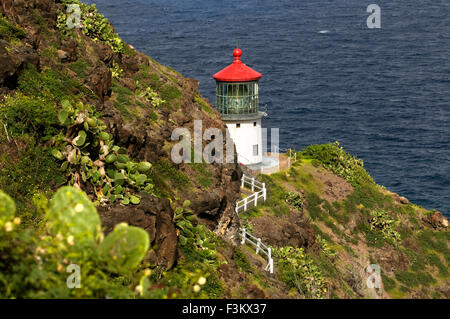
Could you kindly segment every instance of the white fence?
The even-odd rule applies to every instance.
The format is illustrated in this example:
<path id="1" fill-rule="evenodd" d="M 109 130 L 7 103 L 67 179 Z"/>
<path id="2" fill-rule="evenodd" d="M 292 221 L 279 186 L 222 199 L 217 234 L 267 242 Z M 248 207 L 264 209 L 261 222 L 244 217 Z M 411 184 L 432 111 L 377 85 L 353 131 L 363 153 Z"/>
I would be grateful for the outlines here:
<path id="1" fill-rule="evenodd" d="M 267 246 L 262 243 L 261 238 L 257 238 L 247 232 L 245 228 L 241 228 L 241 236 L 242 238 L 241 243 L 242 245 L 246 243 L 246 242 L 250 243 L 256 247 L 256 253 L 257 255 L 260 251 L 262 252 L 267 256 L 268 260 L 268 262 L 265 268 L 265 270 L 270 272 L 272 274 L 274 269 L 273 262 L 273 260 L 271 252 L 271 248 Z"/>
<path id="2" fill-rule="evenodd" d="M 237 202 L 235 208 L 235 212 L 238 213 L 241 211 L 245 211 L 252 207 L 256 207 L 260 198 L 262 198 L 264 202 L 267 196 L 265 184 L 256 180 L 254 177 L 249 177 L 244 174 L 241 180 L 241 186 L 243 189 L 246 185 L 254 193 L 240 201 Z M 257 190 L 257 192 L 254 191 Z"/>
<path id="3" fill-rule="evenodd" d="M 256 207 L 258 202 L 258 198 L 262 198 L 265 202 L 267 194 L 265 184 L 256 180 L 254 177 L 250 177 L 243 174 L 241 181 L 241 188 L 248 187 L 254 193 L 251 195 L 236 203 L 235 210 L 236 214 L 239 214 L 240 211 L 245 211 L 251 207 Z M 261 242 L 261 238 L 257 238 L 247 232 L 245 228 L 240 228 L 242 237 L 241 244 L 250 243 L 256 247 L 256 255 L 261 251 L 267 256 L 268 262 L 265 268 L 265 270 L 270 272 L 272 274 L 274 269 L 272 256 L 271 252 L 271 248 L 265 245 Z"/>
<path id="4" fill-rule="evenodd" d="M 288 163 L 290 168 L 291 164 L 291 158 L 293 162 L 296 162 L 297 158 L 297 152 L 295 150 L 289 149 L 288 149 L 286 153 L 287 156 L 288 154 Z"/>

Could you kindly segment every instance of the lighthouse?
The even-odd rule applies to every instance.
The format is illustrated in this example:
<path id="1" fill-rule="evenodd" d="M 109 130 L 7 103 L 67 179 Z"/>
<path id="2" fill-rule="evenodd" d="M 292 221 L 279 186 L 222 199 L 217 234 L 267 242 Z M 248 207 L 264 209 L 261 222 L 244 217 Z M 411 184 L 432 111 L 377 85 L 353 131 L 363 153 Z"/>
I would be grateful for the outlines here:
<path id="1" fill-rule="evenodd" d="M 216 107 L 227 127 L 231 137 L 235 144 L 239 162 L 246 165 L 258 164 L 263 162 L 262 137 L 262 133 L 261 118 L 267 115 L 259 110 L 259 88 L 259 80 L 262 76 L 262 74 L 245 65 L 241 60 L 242 52 L 238 47 L 233 51 L 234 59 L 233 63 L 212 76 L 216 81 Z"/>

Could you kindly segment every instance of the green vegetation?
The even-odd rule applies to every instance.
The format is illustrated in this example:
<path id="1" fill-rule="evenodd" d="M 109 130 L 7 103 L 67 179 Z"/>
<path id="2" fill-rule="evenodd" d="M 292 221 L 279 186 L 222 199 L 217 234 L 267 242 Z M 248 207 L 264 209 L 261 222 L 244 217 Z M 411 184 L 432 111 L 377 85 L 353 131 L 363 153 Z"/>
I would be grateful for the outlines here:
<path id="1" fill-rule="evenodd" d="M 42 201 L 41 208 L 48 220 L 40 230 L 21 228 L 21 219 L 15 216 L 15 206 L 12 199 L 0 191 L 0 282 L 0 295 L 6 298 L 106 298 L 131 298 L 136 296 L 133 290 L 135 284 L 131 280 L 130 274 L 136 271 L 148 249 L 148 234 L 143 230 L 123 224 L 117 226 L 115 230 L 104 239 L 96 209 L 84 193 L 71 187 L 62 187 L 48 203 Z M 70 265 L 78 265 L 81 272 L 81 288 L 71 289 L 66 284 L 69 275 L 66 271 Z M 53 236 L 45 235 L 48 230 Z M 133 240 L 123 240 L 128 238 Z"/>
<path id="2" fill-rule="evenodd" d="M 113 61 L 111 66 L 110 69 L 113 78 L 116 79 L 120 78 L 123 72 L 123 68 L 122 70 L 120 66 L 116 61 Z"/>
<path id="3" fill-rule="evenodd" d="M 158 174 L 158 181 L 160 182 L 158 185 L 155 179 L 155 186 L 159 187 L 161 190 L 168 189 L 167 185 L 163 180 L 168 180 L 175 188 L 180 190 L 189 185 L 190 181 L 188 177 L 182 172 L 173 166 L 173 165 L 170 161 L 166 159 L 162 159 L 162 160 L 154 165 L 154 171 L 157 176 Z"/>
<path id="4" fill-rule="evenodd" d="M 372 210 L 370 213 L 370 222 L 369 220 L 371 230 L 377 230 L 382 232 L 383 236 L 386 240 L 391 241 L 395 243 L 400 242 L 401 238 L 400 234 L 394 230 L 399 223 L 399 221 L 392 218 L 386 211 L 382 210 Z"/>
<path id="5" fill-rule="evenodd" d="M 25 37 L 26 35 L 25 31 L 21 28 L 9 22 L 4 18 L 0 16 L 0 38 L 1 38 L 7 41 L 18 40 L 19 40 Z"/>
<path id="6" fill-rule="evenodd" d="M 317 160 L 327 169 L 328 169 L 337 175 L 342 177 L 354 186 L 364 184 L 373 181 L 369 174 L 363 169 L 363 161 L 345 152 L 338 142 L 332 143 L 321 145 L 311 145 L 302 150 L 301 155 L 306 158 Z"/>
<path id="7" fill-rule="evenodd" d="M 210 170 L 207 169 L 208 165 L 203 163 L 194 163 L 189 165 L 195 170 L 196 174 L 196 179 L 202 187 L 206 189 L 212 186 L 213 180 L 213 176 Z"/>
<path id="8" fill-rule="evenodd" d="M 75 72 L 78 76 L 78 77 L 82 78 L 86 75 L 86 71 L 92 66 L 89 63 L 80 59 L 81 60 L 78 60 L 69 65 L 69 69 L 70 69 Z"/>
<path id="9" fill-rule="evenodd" d="M 30 97 L 18 92 L 16 95 L 12 96 L 9 95 L 5 97 L 4 102 L 0 106 L 0 118 L 3 124 L 7 126 L 9 134 L 13 137 L 15 137 L 27 134 L 33 135 L 45 141 L 51 138 L 57 131 L 57 115 L 56 104 L 48 99 L 40 97 Z"/>
<path id="10" fill-rule="evenodd" d="M 173 85 L 166 84 L 160 88 L 160 94 L 162 99 L 167 101 L 171 101 L 175 99 L 180 98 L 182 95 L 181 91 L 175 86 Z"/>
<path id="11" fill-rule="evenodd" d="M 194 102 L 198 103 L 201 107 L 201 109 L 205 112 L 209 114 L 213 114 L 213 109 L 208 105 L 207 104 L 204 100 L 200 95 L 196 94 L 194 97 Z"/>
<path id="12" fill-rule="evenodd" d="M 322 273 L 311 258 L 307 256 L 302 248 L 296 248 L 287 246 L 279 249 L 274 249 L 274 256 L 277 260 L 279 272 L 278 277 L 287 284 L 289 288 L 295 288 L 300 292 L 305 294 L 307 298 L 325 298 L 327 290 L 325 281 Z"/>
<path id="13" fill-rule="evenodd" d="M 299 193 L 294 192 L 290 192 L 286 194 L 285 197 L 286 202 L 296 209 L 300 211 L 302 211 L 301 210 L 303 206 L 303 198 L 301 194 Z"/>
<path id="14" fill-rule="evenodd" d="M 142 88 L 139 81 L 136 81 L 136 87 L 139 89 L 135 92 L 138 96 L 143 98 L 148 102 L 152 104 L 152 106 L 156 108 L 164 104 L 166 101 L 160 98 L 157 92 L 155 92 L 152 88 L 148 87 Z"/>
<path id="15" fill-rule="evenodd" d="M 95 41 L 101 41 L 109 46 L 113 52 L 120 53 L 124 52 L 124 44 L 121 38 L 115 33 L 113 28 L 106 18 L 101 14 L 98 11 L 95 4 L 91 5 L 90 6 L 77 0 L 72 0 L 68 1 L 64 0 L 62 2 L 66 5 L 77 4 L 80 6 L 81 12 L 80 20 L 82 33 Z M 67 24 L 68 18 L 69 20 L 72 14 L 68 14 L 64 11 L 58 11 L 57 27 L 65 35 L 73 35 L 74 29 L 69 28 Z"/>
<path id="16" fill-rule="evenodd" d="M 89 182 L 94 189 L 98 201 L 102 203 L 109 202 L 113 203 L 119 199 L 123 205 L 134 204 L 139 204 L 140 198 L 134 193 L 145 192 L 151 194 L 153 189 L 153 184 L 147 174 L 153 166 L 147 162 L 138 163 L 131 160 L 126 154 L 126 150 L 115 145 L 111 135 L 105 132 L 106 126 L 96 115 L 92 106 L 86 105 L 80 102 L 75 107 L 68 101 L 63 101 L 58 117 L 60 124 L 65 127 L 65 132 L 55 136 L 53 155 L 56 159 L 62 162 L 60 169 L 66 173 L 70 184 L 79 186 Z"/>
<path id="17" fill-rule="evenodd" d="M 330 245 L 326 239 L 322 238 L 323 237 L 319 234 L 317 234 L 315 240 L 316 238 L 316 241 L 319 245 L 321 249 L 321 252 L 327 257 L 332 258 L 336 257 L 337 253 L 334 249 L 330 247 Z"/>

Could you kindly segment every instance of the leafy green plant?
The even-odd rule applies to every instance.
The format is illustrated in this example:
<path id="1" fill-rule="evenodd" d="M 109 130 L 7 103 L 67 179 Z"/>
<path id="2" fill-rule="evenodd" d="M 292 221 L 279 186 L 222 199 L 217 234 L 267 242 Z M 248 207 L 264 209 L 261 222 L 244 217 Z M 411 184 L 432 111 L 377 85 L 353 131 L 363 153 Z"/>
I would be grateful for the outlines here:
<path id="1" fill-rule="evenodd" d="M 200 260 L 204 263 L 217 265 L 217 256 L 214 238 L 211 237 L 209 232 L 204 225 L 194 225 L 196 222 L 196 218 L 193 214 L 192 210 L 189 209 L 190 201 L 186 200 L 181 207 L 177 207 L 175 210 L 174 221 L 179 232 L 179 244 L 182 250 L 191 256 L 195 260 Z"/>
<path id="2" fill-rule="evenodd" d="M 336 257 L 337 253 L 334 249 L 331 248 L 327 240 L 326 240 L 319 234 L 317 234 L 316 237 L 316 241 L 319 245 L 322 253 L 326 256 L 333 259 L 334 258 Z"/>
<path id="3" fill-rule="evenodd" d="M 328 169 L 337 175 L 342 177 L 354 186 L 367 183 L 374 183 L 373 180 L 364 168 L 363 161 L 345 152 L 338 142 L 321 145 L 312 145 L 308 146 L 302 150 L 301 154 L 304 158 L 308 158 L 319 161 L 327 169 Z"/>
<path id="4" fill-rule="evenodd" d="M 399 221 L 391 217 L 386 211 L 382 210 L 372 210 L 370 213 L 370 218 L 369 222 L 371 230 L 380 231 L 385 239 L 392 242 L 396 243 L 400 241 L 401 237 L 399 233 L 394 229 L 398 225 Z"/>
<path id="5" fill-rule="evenodd" d="M 87 242 L 91 244 L 97 239 L 100 233 L 100 220 L 95 207 L 86 195 L 85 193 L 72 187 L 67 186 L 59 189 L 50 202 L 47 215 L 50 222 L 50 228 L 54 235 L 61 234 L 70 234 L 74 236 L 74 240 L 79 241 Z"/>
<path id="6" fill-rule="evenodd" d="M 11 23 L 4 18 L 0 16 L 0 38 L 7 40 L 5 41 L 10 41 L 13 39 L 21 39 L 25 37 L 26 35 L 25 31 L 21 28 Z"/>
<path id="7" fill-rule="evenodd" d="M 290 192 L 285 195 L 285 201 L 296 209 L 300 211 L 302 211 L 301 210 L 303 206 L 303 197 L 300 193 L 294 192 Z"/>
<path id="8" fill-rule="evenodd" d="M 99 202 L 114 202 L 120 200 L 123 205 L 139 204 L 140 198 L 137 193 L 144 192 L 151 194 L 153 190 L 153 184 L 147 174 L 153 166 L 147 162 L 133 162 L 126 154 L 126 150 L 115 145 L 111 135 L 105 131 L 106 125 L 96 115 L 93 107 L 80 102 L 74 106 L 68 101 L 63 101 L 58 117 L 60 124 L 66 127 L 65 135 L 61 134 L 54 137 L 54 148 L 52 153 L 55 158 L 62 162 L 61 170 L 65 172 L 71 185 L 77 185 L 81 189 L 81 183 L 89 183 L 94 187 L 95 193 Z"/>
<path id="9" fill-rule="evenodd" d="M 313 259 L 307 256 L 302 248 L 296 248 L 288 246 L 278 249 L 274 249 L 273 254 L 277 261 L 280 279 L 286 283 L 291 288 L 295 288 L 302 293 L 308 298 L 324 298 L 327 292 L 326 283 L 323 275 L 319 268 L 315 264 Z"/>
<path id="10" fill-rule="evenodd" d="M 146 254 L 149 248 L 149 238 L 147 232 L 140 228 L 130 226 L 124 223 L 122 223 L 117 225 L 111 233 L 103 240 L 99 246 L 99 253 L 102 258 L 107 261 L 107 266 L 109 270 L 115 273 L 125 273 L 131 269 L 136 269 Z"/>
<path id="11" fill-rule="evenodd" d="M 139 87 L 141 86 L 139 81 L 136 81 L 136 87 L 140 88 L 136 92 L 139 97 L 143 98 L 148 102 L 152 104 L 152 106 L 156 108 L 167 102 L 161 98 L 153 89 L 149 87 L 141 88 Z"/>
<path id="12" fill-rule="evenodd" d="M 47 221 L 43 223 L 41 230 L 21 227 L 21 219 L 15 216 L 15 208 L 14 201 L 0 190 L 0 283 L 0 296 L 7 298 L 106 298 L 135 298 L 134 286 L 128 276 L 137 270 L 147 252 L 149 245 L 148 234 L 143 230 L 123 224 L 118 225 L 113 232 L 104 238 L 96 209 L 85 193 L 72 187 L 63 187 L 57 191 L 48 204 L 45 200 L 39 200 L 40 209 L 47 215 Z M 71 264 L 79 265 L 81 273 L 81 288 L 71 289 L 66 285 L 68 276 L 66 269 Z"/>
<path id="13" fill-rule="evenodd" d="M 114 62 L 113 60 L 112 65 L 110 68 L 111 74 L 112 72 L 112 77 L 116 79 L 121 77 L 120 76 L 122 75 L 123 71 L 123 69 L 121 69 L 119 64 L 115 61 Z"/>
<path id="14" fill-rule="evenodd" d="M 75 4 L 79 4 L 81 11 L 81 16 L 80 18 L 82 26 L 82 32 L 94 41 L 101 41 L 110 46 L 110 47 L 113 52 L 120 53 L 124 52 L 124 43 L 117 33 L 115 33 L 113 27 L 103 15 L 99 13 L 95 5 L 88 5 L 77 0 L 74 0 L 69 2 L 63 1 L 64 5 Z M 73 29 L 68 29 L 67 22 L 68 17 L 66 13 L 62 11 L 58 11 L 57 26 L 62 33 L 68 35 L 73 35 Z"/>

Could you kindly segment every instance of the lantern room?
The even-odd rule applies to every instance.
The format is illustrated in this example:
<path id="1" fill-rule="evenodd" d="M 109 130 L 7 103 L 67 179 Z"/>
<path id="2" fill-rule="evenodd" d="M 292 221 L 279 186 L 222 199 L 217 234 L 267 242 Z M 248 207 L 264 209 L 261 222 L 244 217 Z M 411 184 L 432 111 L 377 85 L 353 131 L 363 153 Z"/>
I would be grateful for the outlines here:
<path id="1" fill-rule="evenodd" d="M 262 75 L 262 74 L 245 65 L 241 60 L 242 52 L 238 47 L 233 52 L 234 58 L 234 62 L 230 65 L 212 76 L 217 81 L 216 94 L 216 107 L 224 119 L 228 117 L 232 118 L 233 115 L 258 114 L 258 104 L 259 100 L 258 93 L 258 82 Z"/>

